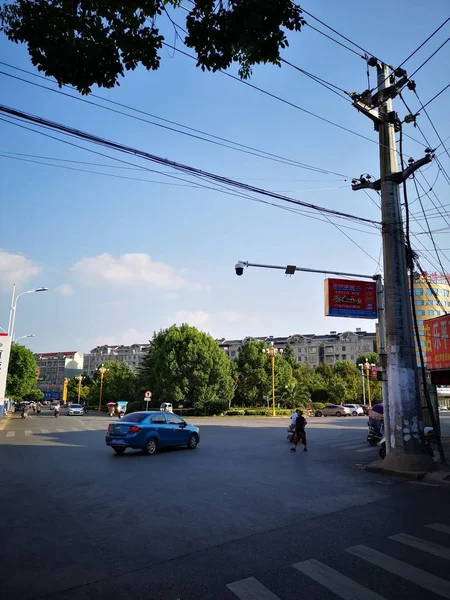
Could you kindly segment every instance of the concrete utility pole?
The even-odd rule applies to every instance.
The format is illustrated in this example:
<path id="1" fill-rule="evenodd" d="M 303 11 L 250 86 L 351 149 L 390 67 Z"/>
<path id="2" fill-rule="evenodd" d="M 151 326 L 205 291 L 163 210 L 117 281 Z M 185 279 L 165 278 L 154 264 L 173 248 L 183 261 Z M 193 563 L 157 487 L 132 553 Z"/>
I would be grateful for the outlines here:
<path id="1" fill-rule="evenodd" d="M 392 99 L 408 80 L 404 71 L 398 74 L 401 78 L 395 85 L 395 78 L 390 76 L 390 68 L 371 59 L 371 66 L 377 66 L 378 90 L 376 94 L 353 95 L 354 106 L 375 122 L 375 128 L 379 133 L 380 179 L 374 182 L 364 176 L 352 183 L 353 190 L 369 188 L 381 191 L 382 230 L 384 265 L 384 288 L 387 370 L 388 404 L 390 447 L 384 463 L 385 469 L 404 471 L 431 471 L 435 466 L 432 458 L 424 452 L 423 427 L 413 331 L 412 311 L 408 278 L 406 249 L 398 185 L 408 178 L 416 169 L 432 160 L 430 152 L 422 159 L 410 165 L 402 172 L 398 171 L 395 141 L 395 132 L 400 125 L 397 115 L 392 109 Z"/>

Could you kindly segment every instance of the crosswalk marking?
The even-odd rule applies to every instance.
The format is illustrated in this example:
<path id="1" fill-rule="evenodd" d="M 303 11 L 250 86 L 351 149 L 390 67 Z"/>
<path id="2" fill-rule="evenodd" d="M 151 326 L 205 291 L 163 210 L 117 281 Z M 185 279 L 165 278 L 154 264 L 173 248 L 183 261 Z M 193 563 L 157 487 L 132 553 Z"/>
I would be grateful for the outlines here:
<path id="1" fill-rule="evenodd" d="M 450 534 L 450 526 L 445 525 L 438 523 L 433 523 L 435 524 L 430 524 L 425 527 L 441 532 L 448 534 Z"/>
<path id="2" fill-rule="evenodd" d="M 389 540 L 390 539 L 417 549 L 437 556 L 446 560 L 450 560 L 450 549 L 440 545 L 412 536 L 405 534 L 396 534 L 398 535 L 389 536 Z"/>
<path id="3" fill-rule="evenodd" d="M 9 431 L 6 433 L 6 437 L 14 437 L 15 435 L 15 431 Z"/>
<path id="4" fill-rule="evenodd" d="M 33 435 L 33 431 L 31 430 L 25 430 L 25 436 L 28 436 Z"/>
<path id="5" fill-rule="evenodd" d="M 346 600 L 385 600 L 385 598 L 363 586 L 317 560 L 313 559 L 297 563 L 291 566 L 308 576 L 338 596 Z"/>
<path id="6" fill-rule="evenodd" d="M 41 433 L 46 434 L 50 433 L 49 432 L 49 430 L 47 429 L 41 429 Z"/>
<path id="7" fill-rule="evenodd" d="M 227 588 L 231 591 L 241 600 L 280 600 L 280 598 L 274 594 L 256 579 L 252 577 L 251 577 L 227 584 Z"/>
<path id="8" fill-rule="evenodd" d="M 375 565 L 393 574 L 401 577 L 425 589 L 450 600 L 450 582 L 395 558 L 389 555 L 382 553 L 363 545 L 358 545 L 346 549 L 347 552 L 364 560 L 368 561 L 371 565 Z"/>

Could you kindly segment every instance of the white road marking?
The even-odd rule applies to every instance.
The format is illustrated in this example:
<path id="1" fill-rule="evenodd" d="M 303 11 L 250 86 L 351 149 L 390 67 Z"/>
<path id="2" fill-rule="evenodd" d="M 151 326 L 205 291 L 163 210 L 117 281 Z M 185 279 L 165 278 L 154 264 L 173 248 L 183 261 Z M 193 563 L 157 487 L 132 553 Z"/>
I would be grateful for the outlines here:
<path id="1" fill-rule="evenodd" d="M 14 437 L 15 435 L 15 431 L 9 431 L 6 433 L 6 437 Z"/>
<path id="2" fill-rule="evenodd" d="M 450 582 L 395 558 L 386 554 L 377 551 L 363 545 L 358 545 L 346 549 L 347 552 L 369 562 L 371 565 L 375 565 L 393 574 L 401 577 L 422 588 L 432 592 L 445 598 L 450 599 Z"/>
<path id="3" fill-rule="evenodd" d="M 438 523 L 434 523 L 426 526 L 428 528 L 441 532 L 448 534 L 450 534 L 450 526 L 445 525 Z"/>
<path id="4" fill-rule="evenodd" d="M 297 563 L 292 566 L 345 600 L 385 600 L 385 598 L 363 586 L 317 560 L 313 559 L 306 561 Z"/>
<path id="5" fill-rule="evenodd" d="M 241 600 L 280 600 L 280 598 L 274 594 L 256 579 L 252 577 L 251 577 L 227 584 L 227 588 L 237 596 Z"/>
<path id="6" fill-rule="evenodd" d="M 372 451 L 377 450 L 377 448 L 373 446 L 365 448 L 357 450 L 355 451 L 358 453 L 363 453 Z"/>
<path id="7" fill-rule="evenodd" d="M 339 446 L 338 449 L 341 450 L 350 450 L 361 449 L 364 445 L 364 450 L 368 448 L 366 444 L 363 443 L 365 442 L 360 442 L 356 444 L 351 444 L 343 446 Z"/>
<path id="8" fill-rule="evenodd" d="M 25 436 L 28 436 L 33 435 L 33 431 L 31 430 L 25 430 Z"/>
<path id="9" fill-rule="evenodd" d="M 436 556 L 442 558 L 446 560 L 450 560 L 450 548 L 445 547 L 416 537 L 405 534 L 396 534 L 398 535 L 389 536 L 389 540 L 390 539 Z"/>
<path id="10" fill-rule="evenodd" d="M 41 433 L 46 434 L 50 433 L 49 432 L 49 430 L 47 429 L 41 429 Z"/>

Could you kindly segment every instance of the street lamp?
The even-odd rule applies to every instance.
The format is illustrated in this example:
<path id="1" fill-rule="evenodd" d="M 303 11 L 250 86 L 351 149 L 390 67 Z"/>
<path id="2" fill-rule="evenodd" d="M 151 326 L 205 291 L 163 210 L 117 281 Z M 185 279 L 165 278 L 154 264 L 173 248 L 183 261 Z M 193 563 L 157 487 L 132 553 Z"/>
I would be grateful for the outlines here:
<path id="1" fill-rule="evenodd" d="M 366 405 L 365 388 L 364 366 L 364 364 L 363 363 L 359 363 L 358 366 L 360 367 L 362 380 L 363 399 L 363 402 L 364 406 Z"/>
<path id="2" fill-rule="evenodd" d="M 367 357 L 364 364 L 364 369 L 366 374 L 367 382 L 368 403 L 369 407 L 371 407 L 371 400 L 370 381 L 369 375 L 370 371 L 370 368 L 376 364 L 372 363 L 369 363 Z"/>
<path id="3" fill-rule="evenodd" d="M 28 334 L 26 335 L 20 336 L 14 340 L 14 343 L 17 343 L 19 339 L 30 338 L 35 337 L 35 334 Z"/>
<path id="4" fill-rule="evenodd" d="M 102 365 L 98 368 L 98 372 L 100 376 L 100 384 L 99 397 L 99 401 L 98 412 L 102 411 L 101 410 L 101 405 L 103 389 L 103 379 L 105 375 L 109 370 Z"/>
<path id="5" fill-rule="evenodd" d="M 271 362 L 272 372 L 272 416 L 276 416 L 275 407 L 275 357 L 279 354 L 283 353 L 283 349 L 278 349 L 274 347 L 274 342 L 271 342 L 270 348 L 265 348 L 261 351 L 267 355 Z"/>
<path id="6" fill-rule="evenodd" d="M 75 376 L 75 378 L 78 382 L 78 404 L 80 404 L 81 389 L 81 385 L 83 378 L 82 374 Z"/>
<path id="7" fill-rule="evenodd" d="M 49 291 L 47 287 L 42 287 L 26 291 L 19 294 L 15 297 L 15 285 L 14 283 L 13 288 L 10 312 L 9 322 L 8 327 L 8 332 L 11 338 L 14 339 L 14 331 L 17 308 L 17 302 L 20 297 L 26 294 Z"/>

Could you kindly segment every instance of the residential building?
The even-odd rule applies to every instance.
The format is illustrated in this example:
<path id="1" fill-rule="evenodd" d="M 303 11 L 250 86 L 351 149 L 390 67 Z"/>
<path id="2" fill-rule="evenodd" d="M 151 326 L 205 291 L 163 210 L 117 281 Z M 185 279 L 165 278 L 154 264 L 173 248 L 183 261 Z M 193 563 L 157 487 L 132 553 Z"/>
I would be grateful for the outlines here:
<path id="1" fill-rule="evenodd" d="M 436 273 L 426 274 L 416 276 L 413 286 L 414 304 L 417 317 L 420 341 L 424 357 L 426 362 L 425 334 L 424 322 L 429 319 L 440 316 L 450 311 L 450 275 Z M 419 365 L 419 351 L 416 338 L 414 335 L 417 356 Z"/>
<path id="2" fill-rule="evenodd" d="M 355 332 L 347 331 L 340 333 L 332 331 L 328 334 L 319 335 L 315 334 L 296 334 L 285 337 L 264 336 L 260 337 L 249 337 L 242 339 L 229 340 L 223 339 L 218 340 L 220 346 L 231 360 L 237 358 L 239 348 L 248 341 L 253 340 L 269 343 L 273 342 L 275 347 L 283 350 L 289 342 L 298 362 L 316 366 L 323 363 L 331 365 L 343 360 L 355 362 L 362 354 L 376 352 L 376 333 L 366 332 L 356 328 Z"/>
<path id="3" fill-rule="evenodd" d="M 84 354 L 84 371 L 87 375 L 92 376 L 98 368 L 106 361 L 116 361 L 128 364 L 135 373 L 148 350 L 151 344 L 146 344 L 133 344 L 128 346 L 124 345 L 107 345 L 99 346 L 93 349 L 88 353 Z"/>
<path id="4" fill-rule="evenodd" d="M 57 394 L 62 391 L 62 385 L 65 378 L 70 378 L 83 372 L 83 356 L 77 351 L 70 351 L 68 352 L 57 352 L 39 353 L 34 355 L 38 370 L 38 376 L 37 387 L 44 392 L 53 392 Z"/>

